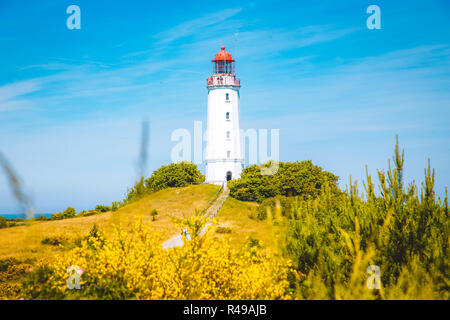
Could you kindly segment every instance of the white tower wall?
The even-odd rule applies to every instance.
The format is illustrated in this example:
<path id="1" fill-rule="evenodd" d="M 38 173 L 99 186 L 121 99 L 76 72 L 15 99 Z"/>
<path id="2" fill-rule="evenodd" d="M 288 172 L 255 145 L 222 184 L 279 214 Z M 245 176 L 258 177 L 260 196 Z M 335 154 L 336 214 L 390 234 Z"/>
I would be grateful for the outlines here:
<path id="1" fill-rule="evenodd" d="M 213 75 L 208 82 L 208 96 L 206 146 L 205 160 L 206 162 L 206 183 L 222 184 L 227 181 L 227 173 L 231 173 L 231 179 L 240 178 L 243 165 L 243 160 L 241 146 L 239 92 L 240 84 L 234 75 Z"/>

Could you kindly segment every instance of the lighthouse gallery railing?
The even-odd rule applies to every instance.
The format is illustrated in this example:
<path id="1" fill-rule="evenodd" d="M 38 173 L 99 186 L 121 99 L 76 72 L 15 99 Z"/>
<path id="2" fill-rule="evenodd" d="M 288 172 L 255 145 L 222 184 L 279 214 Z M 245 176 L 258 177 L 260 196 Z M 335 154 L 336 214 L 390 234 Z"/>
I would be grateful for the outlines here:
<path id="1" fill-rule="evenodd" d="M 227 86 L 240 86 L 240 79 L 237 79 L 233 77 L 227 76 L 215 76 L 211 77 L 208 77 L 207 80 L 207 86 L 222 86 L 220 85 Z"/>

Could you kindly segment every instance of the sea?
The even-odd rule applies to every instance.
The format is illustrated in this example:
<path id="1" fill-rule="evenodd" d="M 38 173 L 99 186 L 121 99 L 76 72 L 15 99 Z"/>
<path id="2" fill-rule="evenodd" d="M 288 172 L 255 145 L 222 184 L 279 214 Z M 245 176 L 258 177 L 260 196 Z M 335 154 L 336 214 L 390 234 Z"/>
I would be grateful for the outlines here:
<path id="1" fill-rule="evenodd" d="M 20 218 L 25 219 L 26 217 L 25 213 L 12 214 L 8 214 L 0 213 L 0 216 L 5 218 L 8 219 L 15 219 Z M 36 212 L 35 217 L 39 217 L 40 215 L 44 216 L 49 217 L 53 214 L 51 213 L 37 213 Z"/>

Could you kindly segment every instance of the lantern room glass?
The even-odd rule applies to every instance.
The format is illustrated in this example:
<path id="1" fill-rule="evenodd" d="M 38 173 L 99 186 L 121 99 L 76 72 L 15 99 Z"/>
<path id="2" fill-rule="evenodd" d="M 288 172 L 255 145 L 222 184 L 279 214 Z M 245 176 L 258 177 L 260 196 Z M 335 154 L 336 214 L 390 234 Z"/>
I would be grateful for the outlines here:
<path id="1" fill-rule="evenodd" d="M 212 64 L 212 73 L 215 74 L 235 74 L 235 68 L 234 61 L 213 61 Z"/>

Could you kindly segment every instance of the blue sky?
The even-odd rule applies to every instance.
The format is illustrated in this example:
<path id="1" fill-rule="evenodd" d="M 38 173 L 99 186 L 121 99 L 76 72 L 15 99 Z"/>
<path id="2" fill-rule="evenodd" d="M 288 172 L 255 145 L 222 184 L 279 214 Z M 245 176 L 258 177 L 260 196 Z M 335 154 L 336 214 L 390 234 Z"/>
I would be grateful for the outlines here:
<path id="1" fill-rule="evenodd" d="M 363 180 L 366 164 L 373 175 L 377 169 L 386 169 L 398 133 L 406 158 L 405 180 L 421 183 L 428 156 L 436 172 L 436 189 L 441 196 L 450 179 L 450 131 L 448 123 L 450 116 L 450 4 L 447 0 L 413 1 L 169 1 L 16 1 L 0 0 L 0 151 L 13 165 L 39 212 L 55 212 L 71 205 L 79 211 L 122 199 L 127 189 L 136 180 L 142 120 L 147 119 L 150 124 L 150 145 L 147 174 L 170 161 L 170 151 L 176 143 L 170 140 L 171 133 L 179 127 L 193 131 L 193 121 L 202 120 L 206 126 L 206 78 L 211 73 L 210 61 L 223 43 L 236 59 L 237 74 L 241 81 L 241 125 L 243 129 L 280 128 L 280 161 L 309 160 L 340 176 L 340 186 L 345 188 L 351 173 L 353 179 Z M 14 198 L 4 175 L 0 172 L 0 213 L 17 213 L 20 209 Z M 366 28 L 367 6 L 377 4 L 381 10 L 381 30 L 370 30 Z M 68 30 L 66 7 L 76 3 L 81 9 L 81 30 Z"/>

